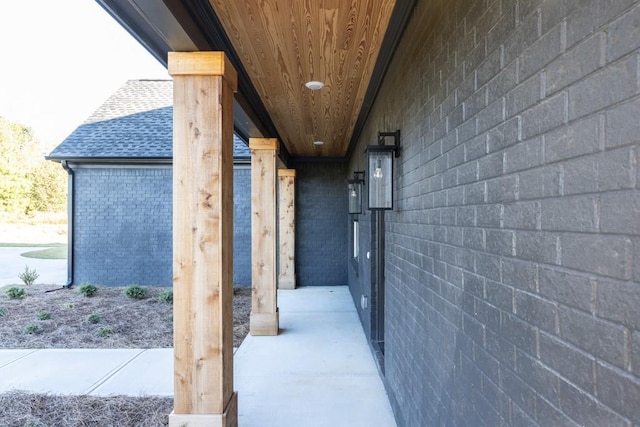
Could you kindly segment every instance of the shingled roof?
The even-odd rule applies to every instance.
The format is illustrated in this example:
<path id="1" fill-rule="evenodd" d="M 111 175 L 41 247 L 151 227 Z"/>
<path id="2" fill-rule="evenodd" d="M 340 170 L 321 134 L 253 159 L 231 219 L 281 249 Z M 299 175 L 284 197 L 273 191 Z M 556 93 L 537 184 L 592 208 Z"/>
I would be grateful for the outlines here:
<path id="1" fill-rule="evenodd" d="M 129 80 L 100 106 L 94 113 L 46 157 L 51 160 L 73 160 L 77 161 L 106 160 L 134 161 L 147 160 L 168 161 L 172 159 L 172 91 L 172 80 Z M 250 152 L 245 142 L 234 134 L 234 159 L 250 158 Z"/>

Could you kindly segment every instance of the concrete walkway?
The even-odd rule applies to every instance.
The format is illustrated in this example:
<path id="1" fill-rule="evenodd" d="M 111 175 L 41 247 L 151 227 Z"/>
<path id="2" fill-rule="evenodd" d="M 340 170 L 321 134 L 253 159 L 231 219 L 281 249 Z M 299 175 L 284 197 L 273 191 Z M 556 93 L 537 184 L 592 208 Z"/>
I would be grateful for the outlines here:
<path id="1" fill-rule="evenodd" d="M 19 274 L 24 272 L 26 265 L 32 270 L 34 269 L 40 274 L 35 283 L 44 284 L 51 284 L 64 285 L 67 281 L 67 259 L 40 259 L 23 257 L 21 254 L 26 252 L 46 249 L 46 247 L 0 247 L 0 286 L 9 285 L 22 285 L 22 282 L 19 278 Z"/>
<path id="2" fill-rule="evenodd" d="M 274 337 L 247 337 L 234 356 L 235 386 L 239 396 L 239 426 L 244 427 L 307 427 L 363 426 L 391 427 L 396 426 L 390 406 L 347 287 L 310 287 L 278 292 L 281 334 Z M 45 349 L 41 350 L 0 350 L 0 393 L 14 389 L 58 394 L 127 395 L 172 395 L 172 349 Z"/>

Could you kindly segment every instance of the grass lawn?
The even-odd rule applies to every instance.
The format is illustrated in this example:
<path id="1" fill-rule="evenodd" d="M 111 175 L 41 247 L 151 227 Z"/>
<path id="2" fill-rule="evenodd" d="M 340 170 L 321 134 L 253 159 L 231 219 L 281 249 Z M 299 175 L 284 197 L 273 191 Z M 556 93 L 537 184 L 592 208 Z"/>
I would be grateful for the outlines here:
<path id="1" fill-rule="evenodd" d="M 21 254 L 21 256 L 28 258 L 45 259 L 67 259 L 67 245 L 61 245 L 39 250 L 33 251 L 29 251 Z"/>
<path id="2" fill-rule="evenodd" d="M 0 247 L 58 247 L 62 246 L 66 248 L 67 245 L 64 243 L 6 243 L 0 242 Z"/>
<path id="3" fill-rule="evenodd" d="M 24 252 L 20 255 L 27 258 L 40 259 L 67 259 L 67 244 L 61 243 L 38 244 L 20 243 L 0 243 L 0 248 L 4 247 L 7 248 L 18 248 L 22 247 L 35 248 L 43 248 L 43 249 Z"/>

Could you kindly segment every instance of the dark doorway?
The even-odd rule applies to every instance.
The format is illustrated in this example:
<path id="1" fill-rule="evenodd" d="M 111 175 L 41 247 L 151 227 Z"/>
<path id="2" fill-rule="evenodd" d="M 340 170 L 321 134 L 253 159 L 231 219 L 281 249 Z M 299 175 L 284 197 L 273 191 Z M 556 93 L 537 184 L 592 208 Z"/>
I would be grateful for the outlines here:
<path id="1" fill-rule="evenodd" d="M 384 363 L 385 343 L 384 336 L 385 332 L 384 323 L 385 288 L 384 265 L 384 237 L 385 233 L 384 220 L 384 211 L 373 211 L 372 220 L 371 245 L 373 252 L 373 258 L 371 266 L 371 342 L 381 371 L 384 375 Z"/>

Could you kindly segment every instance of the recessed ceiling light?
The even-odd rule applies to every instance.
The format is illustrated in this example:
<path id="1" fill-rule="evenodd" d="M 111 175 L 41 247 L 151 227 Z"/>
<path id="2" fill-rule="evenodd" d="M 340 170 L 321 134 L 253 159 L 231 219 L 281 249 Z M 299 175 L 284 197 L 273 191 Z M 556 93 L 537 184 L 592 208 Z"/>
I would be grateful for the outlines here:
<path id="1" fill-rule="evenodd" d="M 321 146 L 325 143 L 322 141 L 315 141 L 312 143 L 316 146 Z"/>
<path id="2" fill-rule="evenodd" d="M 323 88 L 324 87 L 324 83 L 319 81 L 310 81 L 306 83 L 305 82 L 305 86 L 310 89 L 313 90 L 318 90 Z"/>

